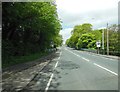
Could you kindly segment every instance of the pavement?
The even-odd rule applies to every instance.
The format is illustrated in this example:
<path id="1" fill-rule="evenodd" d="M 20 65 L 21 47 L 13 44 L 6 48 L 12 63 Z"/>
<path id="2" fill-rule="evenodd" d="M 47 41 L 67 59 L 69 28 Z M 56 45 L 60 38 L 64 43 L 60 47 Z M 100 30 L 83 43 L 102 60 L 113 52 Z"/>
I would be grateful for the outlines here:
<path id="1" fill-rule="evenodd" d="M 12 91 L 5 91 L 6 92 L 48 92 L 58 91 L 63 92 L 68 90 L 68 92 L 71 90 L 74 92 L 75 92 L 76 89 L 79 92 L 83 91 L 86 92 L 91 90 L 91 92 L 98 92 L 94 90 L 102 90 L 99 92 L 118 92 L 118 59 L 110 58 L 99 55 L 89 53 L 82 51 L 74 50 L 70 48 L 64 46 L 60 48 L 59 49 L 55 54 L 57 54 L 56 57 L 52 58 L 49 63 L 45 65 L 43 69 L 40 71 L 36 71 L 40 69 L 40 65 L 29 68 L 28 67 L 28 71 L 24 71 L 23 74 L 14 77 L 16 78 L 10 81 L 9 78 L 7 81 L 9 82 L 5 83 L 4 82 L 4 87 L 9 88 L 9 90 L 11 90 L 11 88 L 6 86 L 6 84 L 10 84 L 11 85 L 13 81 L 14 83 L 12 84 L 17 85 L 15 83 L 16 79 L 19 79 L 17 80 L 18 84 L 18 89 L 15 85 L 15 87 L 13 87 Z M 22 87 L 20 87 L 20 83 L 19 78 L 21 78 L 25 80 L 28 80 L 30 76 L 32 76 L 29 81 L 25 84 L 21 84 Z M 34 72 L 34 73 L 31 72 L 35 71 Z"/>
<path id="2" fill-rule="evenodd" d="M 44 69 L 46 65 L 50 63 L 51 60 L 57 56 L 57 54 L 53 52 L 53 53 L 50 54 L 46 56 L 41 57 L 41 58 L 34 61 L 24 63 L 15 65 L 10 67 L 8 67 L 2 70 L 3 71 L 2 74 L 2 92 L 19 92 L 17 91 L 21 90 L 26 87 L 35 76 L 39 74 L 39 72 L 40 72 Z"/>

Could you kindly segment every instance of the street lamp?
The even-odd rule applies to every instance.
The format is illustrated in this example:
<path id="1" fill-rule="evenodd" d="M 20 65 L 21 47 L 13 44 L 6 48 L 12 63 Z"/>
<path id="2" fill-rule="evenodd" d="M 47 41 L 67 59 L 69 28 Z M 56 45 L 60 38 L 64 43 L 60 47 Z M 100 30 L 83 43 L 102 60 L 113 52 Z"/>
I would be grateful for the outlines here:
<path id="1" fill-rule="evenodd" d="M 108 22 L 107 24 L 107 55 L 109 55 L 109 33 L 108 26 Z"/>
<path id="2" fill-rule="evenodd" d="M 102 43 L 103 55 L 104 53 L 104 30 L 106 29 L 103 29 L 102 34 Z"/>

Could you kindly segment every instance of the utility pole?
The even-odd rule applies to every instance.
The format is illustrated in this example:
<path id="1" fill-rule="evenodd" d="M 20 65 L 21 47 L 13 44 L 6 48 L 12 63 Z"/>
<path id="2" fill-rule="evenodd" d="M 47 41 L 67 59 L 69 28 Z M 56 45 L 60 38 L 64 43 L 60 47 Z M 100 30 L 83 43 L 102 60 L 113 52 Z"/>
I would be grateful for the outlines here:
<path id="1" fill-rule="evenodd" d="M 109 33 L 108 26 L 108 22 L 107 24 L 107 55 L 109 55 Z"/>
<path id="2" fill-rule="evenodd" d="M 104 53 L 104 30 L 106 29 L 103 29 L 102 36 L 102 43 L 103 55 Z"/>

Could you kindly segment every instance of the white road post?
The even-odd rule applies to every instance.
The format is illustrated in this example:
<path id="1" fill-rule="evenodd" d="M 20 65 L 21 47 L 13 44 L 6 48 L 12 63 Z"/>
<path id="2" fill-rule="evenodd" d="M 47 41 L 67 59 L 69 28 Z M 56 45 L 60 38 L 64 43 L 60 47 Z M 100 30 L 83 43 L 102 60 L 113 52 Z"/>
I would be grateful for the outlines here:
<path id="1" fill-rule="evenodd" d="M 99 48 L 101 47 L 101 43 L 99 39 L 96 43 L 97 48 L 98 48 L 97 52 L 99 55 Z"/>

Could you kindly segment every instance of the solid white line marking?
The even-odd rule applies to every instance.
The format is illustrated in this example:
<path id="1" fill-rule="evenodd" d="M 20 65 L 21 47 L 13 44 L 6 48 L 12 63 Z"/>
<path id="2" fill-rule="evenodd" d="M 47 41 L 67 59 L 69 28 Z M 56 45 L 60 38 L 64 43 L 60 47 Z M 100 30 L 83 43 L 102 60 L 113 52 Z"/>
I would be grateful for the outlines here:
<path id="1" fill-rule="evenodd" d="M 106 68 L 99 65 L 95 63 L 92 63 L 95 65 L 111 73 L 118 76 L 118 74 Z"/>
<path id="2" fill-rule="evenodd" d="M 93 56 L 98 56 L 98 54 L 86 52 L 78 51 L 76 52 L 83 53 Z M 101 54 L 101 58 L 107 59 L 113 61 L 114 60 L 118 61 L 118 60 L 105 57 L 103 55 L 103 58 Z"/>
<path id="3" fill-rule="evenodd" d="M 100 55 L 101 58 L 111 60 L 113 61 L 114 59 L 107 58 L 103 56 L 102 58 Z M 97 55 L 95 54 L 93 55 L 92 53 L 92 56 L 98 56 L 98 53 Z M 89 55 L 91 55 L 90 53 Z"/>
<path id="4" fill-rule="evenodd" d="M 110 60 L 115 60 L 113 59 L 102 57 L 102 58 Z"/>
<path id="5" fill-rule="evenodd" d="M 50 78 L 45 89 L 45 92 L 47 92 L 51 82 L 54 75 L 52 74 L 54 73 L 52 73 Z"/>

